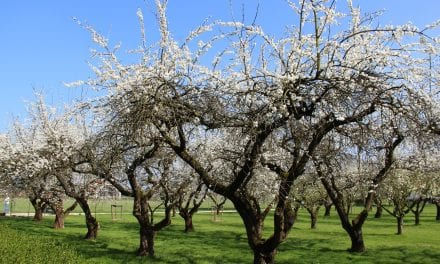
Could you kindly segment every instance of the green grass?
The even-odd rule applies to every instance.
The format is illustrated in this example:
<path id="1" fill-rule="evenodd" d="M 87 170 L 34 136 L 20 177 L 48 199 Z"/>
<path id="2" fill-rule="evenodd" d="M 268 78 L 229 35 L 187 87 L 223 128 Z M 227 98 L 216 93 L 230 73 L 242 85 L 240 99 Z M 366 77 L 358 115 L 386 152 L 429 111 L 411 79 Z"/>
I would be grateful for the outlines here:
<path id="1" fill-rule="evenodd" d="M 6 225 L 2 221 L 0 224 L 0 263 L 13 263 L 28 264 L 39 263 L 63 263 L 67 264 L 72 263 L 89 263 L 86 259 L 77 254 L 76 250 L 70 245 L 61 240 L 53 239 L 49 236 L 45 237 L 38 236 L 34 234 L 30 235 L 25 232 L 15 230 L 14 226 Z"/>
<path id="2" fill-rule="evenodd" d="M 42 223 L 36 223 L 27 218 L 0 218 L 0 225 L 5 224 L 17 232 L 52 240 L 65 245 L 75 251 L 80 260 L 87 259 L 95 263 L 252 263 L 252 253 L 248 247 L 243 225 L 239 216 L 235 213 L 225 213 L 221 222 L 211 222 L 211 215 L 204 213 L 200 213 L 195 216 L 194 221 L 196 232 L 189 234 L 183 233 L 183 223 L 179 216 L 173 219 L 173 224 L 158 234 L 156 240 L 156 255 L 155 259 L 135 257 L 135 251 L 138 245 L 138 228 L 134 218 L 129 215 L 124 215 L 123 221 L 112 221 L 109 215 L 98 215 L 101 227 L 98 239 L 94 241 L 86 241 L 82 240 L 86 230 L 83 217 L 71 215 L 66 220 L 66 229 L 57 231 L 50 228 L 54 218 L 47 217 Z M 345 251 L 350 245 L 349 238 L 342 229 L 334 211 L 332 217 L 318 219 L 318 229 L 312 231 L 309 227 L 309 219 L 304 209 L 300 211 L 298 221 L 291 232 L 287 241 L 281 245 L 276 258 L 276 263 L 437 263 L 440 258 L 440 223 L 435 221 L 435 206 L 429 205 L 422 216 L 421 225 L 414 227 L 411 215 L 406 218 L 404 232 L 401 236 L 395 235 L 396 227 L 394 219 L 386 215 L 381 219 L 369 219 L 366 223 L 364 229 L 364 236 L 367 248 L 367 252 L 360 254 L 352 254 Z M 272 226 L 269 221 L 266 225 L 267 230 Z"/>
<path id="3" fill-rule="evenodd" d="M 111 212 L 111 205 L 118 205 L 122 206 L 122 214 L 131 214 L 133 206 L 133 199 L 129 197 L 124 197 L 120 199 L 89 199 L 89 205 L 93 213 L 103 214 L 101 213 L 110 214 Z M 12 207 L 11 213 L 29 214 L 31 217 L 33 213 L 33 208 L 28 199 L 24 198 L 13 198 L 11 203 Z M 211 210 L 211 208 L 214 204 L 210 199 L 206 199 L 202 206 L 199 210 Z M 231 202 L 227 201 L 224 207 L 226 211 L 227 210 L 233 210 L 233 206 Z M 64 206 L 67 207 L 71 205 L 74 200 L 69 198 L 64 201 Z M 78 205 L 77 208 L 72 212 L 77 213 L 82 213 L 81 209 Z M 3 201 L 0 201 L 0 212 L 3 212 Z"/>

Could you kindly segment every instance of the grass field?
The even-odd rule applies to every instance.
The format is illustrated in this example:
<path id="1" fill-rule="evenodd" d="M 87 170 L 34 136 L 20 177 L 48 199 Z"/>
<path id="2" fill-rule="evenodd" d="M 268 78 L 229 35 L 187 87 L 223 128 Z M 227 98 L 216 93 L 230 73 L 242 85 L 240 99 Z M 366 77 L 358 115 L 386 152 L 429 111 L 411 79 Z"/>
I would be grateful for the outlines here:
<path id="1" fill-rule="evenodd" d="M 123 214 L 131 214 L 133 205 L 133 201 L 132 198 L 124 198 L 120 199 L 90 199 L 89 203 L 92 213 L 103 214 L 111 214 L 111 205 L 118 205 L 122 206 L 122 210 Z M 33 208 L 28 199 L 24 198 L 16 198 L 11 200 L 11 214 L 18 213 L 21 215 L 26 214 L 30 216 L 34 213 Z M 201 210 L 211 210 L 211 208 L 214 204 L 207 198 L 201 208 Z M 234 209 L 232 204 L 228 200 L 224 206 L 225 210 L 232 210 Z M 74 200 L 70 199 L 66 199 L 64 202 L 64 206 L 67 207 L 72 204 Z M 72 212 L 77 213 L 82 213 L 81 209 L 78 205 L 77 208 Z M 0 204 L 0 212 L 3 212 L 3 201 Z"/>
<path id="2" fill-rule="evenodd" d="M 94 241 L 81 240 L 86 231 L 83 216 L 71 215 L 66 220 L 66 227 L 63 231 L 50 229 L 54 217 L 48 216 L 40 223 L 36 223 L 25 217 L 14 217 L 0 218 L 0 225 L 5 226 L 14 232 L 53 241 L 59 244 L 65 244 L 79 256 L 73 263 L 81 263 L 87 260 L 92 263 L 252 263 L 252 254 L 247 244 L 242 222 L 237 213 L 224 213 L 221 222 L 212 222 L 210 213 L 198 213 L 194 219 L 196 232 L 188 234 L 183 233 L 183 223 L 179 216 L 173 218 L 173 224 L 158 234 L 156 241 L 156 257 L 143 259 L 134 255 L 138 245 L 138 227 L 133 216 L 124 213 L 122 220 L 112 222 L 110 214 L 97 214 L 101 227 L 98 239 Z M 317 230 L 310 230 L 308 216 L 304 210 L 300 210 L 298 221 L 291 232 L 287 241 L 281 245 L 276 258 L 276 263 L 440 263 L 440 223 L 435 221 L 435 208 L 431 205 L 425 209 L 420 226 L 414 226 L 411 214 L 406 218 L 403 236 L 395 235 L 396 228 L 394 219 L 386 215 L 381 219 L 370 219 L 365 223 L 364 232 L 367 252 L 360 254 L 351 254 L 346 251 L 350 244 L 349 238 L 341 227 L 335 213 L 329 218 L 319 218 Z M 271 226 L 271 221 L 266 224 L 267 231 Z M 10 243 L 3 238 L 1 244 Z M 16 254 L 25 254 L 18 250 Z M 49 256 L 46 263 L 51 263 Z"/>

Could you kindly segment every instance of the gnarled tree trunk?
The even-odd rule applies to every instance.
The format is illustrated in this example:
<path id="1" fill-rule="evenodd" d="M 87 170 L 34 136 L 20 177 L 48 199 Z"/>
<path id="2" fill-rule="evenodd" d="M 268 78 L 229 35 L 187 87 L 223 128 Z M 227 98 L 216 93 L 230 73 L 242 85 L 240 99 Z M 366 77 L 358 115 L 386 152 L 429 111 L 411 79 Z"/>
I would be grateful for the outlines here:
<path id="1" fill-rule="evenodd" d="M 316 229 L 316 226 L 318 217 L 319 207 L 315 207 L 311 206 L 313 207 L 305 207 L 308 212 L 309 212 L 311 223 L 311 229 Z"/>
<path id="2" fill-rule="evenodd" d="M 41 199 L 35 198 L 31 198 L 29 199 L 35 211 L 33 219 L 33 221 L 41 221 L 43 218 L 43 214 L 47 206 L 47 204 L 43 201 Z"/>
<path id="3" fill-rule="evenodd" d="M 254 251 L 254 264 L 264 264 L 275 263 L 275 259 L 276 251 L 274 251 L 266 253 Z"/>
<path id="4" fill-rule="evenodd" d="M 55 220 L 53 226 L 54 229 L 64 229 L 64 212 L 62 208 L 61 210 L 58 208 L 52 208 L 54 212 L 55 216 Z"/>
<path id="5" fill-rule="evenodd" d="M 351 248 L 348 250 L 351 252 L 363 252 L 366 250 L 365 247 L 364 241 L 363 239 L 362 228 L 353 228 L 353 227 L 346 231 L 350 234 L 349 235 L 351 240 Z"/>
<path id="6" fill-rule="evenodd" d="M 185 224 L 185 228 L 184 232 L 187 233 L 195 231 L 192 218 L 193 215 L 188 212 L 182 211 L 180 211 L 179 214 L 184 220 Z"/>
<path id="7" fill-rule="evenodd" d="M 152 227 L 147 224 L 141 224 L 139 221 L 140 227 L 140 244 L 137 253 L 138 256 L 154 256 L 155 252 L 154 251 L 154 244 L 155 232 Z"/>
<path id="8" fill-rule="evenodd" d="M 86 198 L 82 197 L 77 197 L 76 200 L 79 204 L 83 211 L 85 215 L 86 224 L 87 228 L 87 233 L 85 237 L 85 239 L 92 240 L 96 239 L 98 235 L 99 225 L 98 221 L 96 219 L 92 214 L 90 207 Z"/>
<path id="9" fill-rule="evenodd" d="M 383 213 L 383 209 L 381 205 L 377 205 L 376 208 L 376 212 L 374 216 L 377 220 L 378 219 L 381 218 Z"/>
<path id="10" fill-rule="evenodd" d="M 327 203 L 324 203 L 325 212 L 324 213 L 324 217 L 330 217 L 331 213 L 331 208 L 332 210 L 333 203 L 329 202 L 325 202 Z"/>
<path id="11" fill-rule="evenodd" d="M 414 208 L 410 210 L 414 213 L 415 221 L 415 225 L 420 225 L 420 217 L 424 209 L 426 204 L 428 201 L 429 200 L 422 197 L 417 200 L 419 201 L 416 201 L 415 208 Z"/>

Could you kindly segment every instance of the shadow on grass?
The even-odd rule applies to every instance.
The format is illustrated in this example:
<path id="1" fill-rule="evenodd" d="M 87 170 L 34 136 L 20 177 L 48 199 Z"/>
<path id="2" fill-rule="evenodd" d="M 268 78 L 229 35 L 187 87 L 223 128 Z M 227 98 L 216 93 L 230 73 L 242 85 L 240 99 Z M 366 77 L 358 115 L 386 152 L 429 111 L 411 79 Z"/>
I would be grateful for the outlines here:
<path id="1" fill-rule="evenodd" d="M 139 226 L 133 219 L 125 221 L 114 222 L 109 219 L 100 220 L 101 228 L 97 241 L 87 241 L 82 239 L 86 231 L 83 217 L 74 217 L 66 219 L 66 230 L 52 230 L 53 218 L 48 218 L 39 223 L 32 221 L 28 218 L 21 218 L 1 219 L 0 223 L 4 223 L 16 230 L 40 236 L 46 236 L 63 243 L 72 245 L 77 253 L 97 263 L 221 263 L 252 263 L 252 253 L 249 248 L 241 221 L 231 218 L 225 217 L 223 222 L 211 223 L 209 216 L 202 216 L 195 224 L 196 232 L 184 234 L 182 222 L 177 218 L 173 220 L 173 224 L 158 233 L 156 240 L 156 258 L 146 257 L 142 258 L 134 256 L 139 242 L 138 234 Z M 276 259 L 278 263 L 437 263 L 440 258 L 440 253 L 435 246 L 421 249 L 416 246 L 399 246 L 392 234 L 383 234 L 384 229 L 379 233 L 371 232 L 366 240 L 367 252 L 363 253 L 348 253 L 346 250 L 350 243 L 349 239 L 344 232 L 324 229 L 312 231 L 303 229 L 296 229 L 289 235 L 289 239 L 280 246 Z M 387 236 L 391 242 L 390 246 L 384 246 L 388 242 L 383 242 Z M 373 245 L 373 240 L 383 243 Z"/>

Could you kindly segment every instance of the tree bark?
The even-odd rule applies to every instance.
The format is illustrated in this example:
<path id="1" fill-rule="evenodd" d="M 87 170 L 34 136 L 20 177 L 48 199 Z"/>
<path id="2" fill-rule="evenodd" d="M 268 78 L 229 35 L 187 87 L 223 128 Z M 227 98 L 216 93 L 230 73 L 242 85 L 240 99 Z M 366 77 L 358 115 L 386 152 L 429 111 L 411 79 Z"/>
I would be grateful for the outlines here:
<path id="1" fill-rule="evenodd" d="M 414 213 L 415 221 L 415 225 L 420 225 L 420 213 L 419 211 L 415 211 Z"/>
<path id="2" fill-rule="evenodd" d="M 55 220 L 53 226 L 54 229 L 64 229 L 64 214 L 63 210 L 54 210 L 55 216 Z"/>
<path id="3" fill-rule="evenodd" d="M 155 253 L 154 248 L 154 241 L 156 233 L 160 230 L 171 224 L 172 205 L 170 205 L 165 202 L 165 215 L 162 220 L 155 224 L 153 223 L 152 214 L 155 212 L 150 210 L 149 204 L 149 200 L 150 196 L 147 194 L 141 194 L 139 190 L 135 194 L 134 201 L 133 214 L 138 221 L 140 229 L 140 244 L 137 253 L 138 256 L 147 256 L 153 257 Z"/>
<path id="4" fill-rule="evenodd" d="M 35 211 L 33 219 L 33 221 L 41 221 L 43 218 L 43 213 L 47 206 L 48 205 L 44 202 L 36 198 L 30 198 L 30 201 Z"/>
<path id="5" fill-rule="evenodd" d="M 184 220 L 185 224 L 185 228 L 184 232 L 186 233 L 193 232 L 195 231 L 192 218 L 192 214 L 185 212 L 181 212 L 179 213 Z"/>
<path id="6" fill-rule="evenodd" d="M 360 253 L 361 252 L 365 252 L 365 246 L 363 238 L 362 228 L 360 228 L 352 227 L 350 231 L 348 231 L 351 241 L 351 247 L 349 250 L 349 252 L 356 252 Z"/>
<path id="7" fill-rule="evenodd" d="M 310 208 L 306 207 L 306 209 L 309 213 L 311 221 L 311 229 L 316 229 L 316 227 L 318 216 L 319 207 L 317 208 Z"/>
<path id="8" fill-rule="evenodd" d="M 45 208 L 42 208 L 40 207 L 35 209 L 35 213 L 33 218 L 33 222 L 34 221 L 40 222 L 43 218 L 43 213 Z"/>
<path id="9" fill-rule="evenodd" d="M 67 217 L 76 207 L 78 203 L 78 202 L 73 203 L 70 207 L 65 210 L 64 210 L 63 206 L 63 202 L 61 199 L 52 204 L 50 204 L 51 209 L 54 211 L 55 215 L 55 219 L 53 227 L 55 229 L 64 229 L 64 225 L 65 217 Z"/>
<path id="10" fill-rule="evenodd" d="M 275 263 L 275 259 L 276 251 L 275 249 L 274 251 L 267 253 L 258 252 L 254 251 L 254 264 L 270 264 Z"/>
<path id="11" fill-rule="evenodd" d="M 404 217 L 402 216 L 398 216 L 397 218 L 396 216 L 397 224 L 397 235 L 401 235 L 403 232 L 403 221 Z"/>
<path id="12" fill-rule="evenodd" d="M 428 201 L 428 199 L 422 197 L 416 202 L 415 207 L 415 209 L 411 209 L 411 210 L 414 214 L 415 220 L 415 225 L 420 225 L 420 217 L 423 212 L 424 209 L 426 204 Z"/>
<path id="13" fill-rule="evenodd" d="M 330 217 L 331 213 L 331 211 L 333 204 L 331 203 L 325 203 L 324 206 L 325 210 L 324 217 Z"/>
<path id="14" fill-rule="evenodd" d="M 140 245 L 138 250 L 137 253 L 138 256 L 150 256 L 150 257 L 154 256 L 155 252 L 154 251 L 154 243 L 155 233 L 156 233 L 151 226 L 142 225 L 140 222 Z"/>
<path id="15" fill-rule="evenodd" d="M 381 205 L 377 205 L 376 208 L 376 212 L 374 216 L 374 218 L 378 219 L 382 217 L 383 213 L 383 209 Z"/>
<path id="16" fill-rule="evenodd" d="M 85 239 L 89 240 L 93 240 L 97 238 L 98 234 L 99 226 L 99 224 L 95 217 L 92 214 L 90 207 L 86 198 L 82 197 L 80 197 L 76 198 L 76 200 L 79 204 L 83 211 L 85 215 L 86 224 L 87 228 L 87 233 L 85 237 Z"/>
<path id="17" fill-rule="evenodd" d="M 139 225 L 140 242 L 139 247 L 137 253 L 138 256 L 150 256 L 150 257 L 154 256 L 154 240 L 155 234 L 152 223 L 150 218 L 151 214 L 148 203 L 148 198 L 149 199 L 148 195 L 143 194 L 137 189 L 134 198 L 133 214 L 137 220 Z"/>
<path id="18" fill-rule="evenodd" d="M 439 221 L 440 221 L 440 200 L 435 202 L 437 211 L 436 209 L 437 212 L 436 215 L 436 220 Z"/>
<path id="19" fill-rule="evenodd" d="M 286 238 L 296 219 L 297 212 L 296 208 L 292 208 L 291 204 L 286 199 L 279 199 L 275 209 L 274 220 L 274 233 L 268 238 L 263 240 L 263 230 L 265 218 L 270 211 L 271 205 L 262 211 L 254 207 L 256 205 L 251 204 L 249 200 L 244 199 L 240 194 L 236 194 L 229 197 L 240 215 L 245 226 L 249 246 L 254 251 L 254 263 L 262 264 L 263 263 L 274 263 L 278 247 Z"/>

